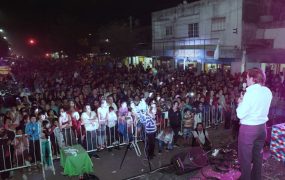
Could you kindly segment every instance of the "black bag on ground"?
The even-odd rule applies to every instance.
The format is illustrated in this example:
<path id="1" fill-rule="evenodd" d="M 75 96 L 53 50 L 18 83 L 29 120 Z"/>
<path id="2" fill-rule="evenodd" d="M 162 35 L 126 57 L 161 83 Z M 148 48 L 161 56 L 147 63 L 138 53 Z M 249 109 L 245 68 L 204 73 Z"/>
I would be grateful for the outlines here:
<path id="1" fill-rule="evenodd" d="M 83 176 L 83 180 L 99 180 L 99 179 L 96 175 L 90 174 L 85 173 Z"/>
<path id="2" fill-rule="evenodd" d="M 177 154 L 176 155 L 172 157 L 171 161 L 174 166 L 176 170 L 176 174 L 179 175 L 187 173 L 198 169 L 208 165 L 208 160 L 207 155 L 206 155 L 201 147 L 192 147 L 185 152 L 184 152 Z"/>

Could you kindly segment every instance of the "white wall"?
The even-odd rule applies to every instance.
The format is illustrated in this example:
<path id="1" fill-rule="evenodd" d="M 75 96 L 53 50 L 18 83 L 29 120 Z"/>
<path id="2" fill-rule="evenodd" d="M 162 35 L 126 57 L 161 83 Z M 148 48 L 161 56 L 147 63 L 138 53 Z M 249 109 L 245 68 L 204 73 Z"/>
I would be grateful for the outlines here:
<path id="1" fill-rule="evenodd" d="M 273 48 L 280 49 L 285 49 L 285 37 L 284 39 L 285 32 L 285 28 L 276 28 L 274 29 L 265 29 L 264 35 L 264 39 L 274 39 L 274 43 Z"/>
<path id="2" fill-rule="evenodd" d="M 159 11 L 152 13 L 152 30 L 153 48 L 157 50 L 162 48 L 162 43 L 157 43 L 157 41 L 163 42 L 163 40 L 176 39 L 181 39 L 185 38 L 185 40 L 202 39 L 210 39 L 214 38 L 220 39 L 220 43 L 221 47 L 225 46 L 233 48 L 234 47 L 239 48 L 241 47 L 242 23 L 242 0 L 202 0 L 200 1 L 182 5 L 168 9 Z M 226 17 L 225 31 L 211 32 L 211 27 L 212 17 Z M 199 38 L 188 38 L 188 25 L 192 23 L 199 23 Z M 173 36 L 166 36 L 165 34 L 167 26 L 173 26 Z M 238 28 L 238 34 L 234 34 L 233 31 L 234 28 Z M 215 43 L 208 43 L 215 45 Z"/>
<path id="3" fill-rule="evenodd" d="M 237 62 L 232 62 L 231 65 L 231 74 L 240 73 L 241 73 L 241 61 Z"/>
<path id="4" fill-rule="evenodd" d="M 211 3 L 202 3 L 204 4 L 203 8 L 201 8 L 200 18 L 201 26 L 201 33 L 203 37 L 208 38 L 219 38 L 221 42 L 221 46 L 234 46 L 241 47 L 241 37 L 242 21 L 241 16 L 242 18 L 242 0 L 217 0 L 219 1 L 214 1 Z M 225 17 L 226 19 L 225 29 L 224 31 L 212 32 L 211 29 L 211 19 L 214 17 Z M 233 31 L 234 28 L 238 28 L 238 34 L 234 34 Z"/>
<path id="5" fill-rule="evenodd" d="M 250 62 L 246 63 L 246 70 L 257 67 L 257 68 L 261 68 L 261 63 L 255 63 Z"/>

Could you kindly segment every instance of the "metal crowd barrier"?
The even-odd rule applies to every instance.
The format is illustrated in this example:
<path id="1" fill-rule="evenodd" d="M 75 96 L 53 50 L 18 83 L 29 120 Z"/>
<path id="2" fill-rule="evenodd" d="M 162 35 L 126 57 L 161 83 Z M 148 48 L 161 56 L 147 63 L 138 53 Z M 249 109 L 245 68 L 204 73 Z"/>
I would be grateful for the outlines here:
<path id="1" fill-rule="evenodd" d="M 30 146 L 29 141 L 27 135 L 23 134 L 25 135 L 16 135 L 14 140 L 12 141 L 10 145 L 4 144 L 1 143 L 1 149 L 0 160 L 1 158 L 0 165 L 1 163 L 0 173 L 4 172 L 23 168 L 38 164 L 40 159 L 36 159 L 35 151 L 34 154 L 35 160 L 32 164 L 31 161 L 32 156 L 31 158 Z M 4 143 L 8 143 L 5 141 L 9 138 L 5 137 L 0 139 Z M 33 143 L 34 147 L 35 149 L 35 143 Z M 19 144 L 19 143 L 23 143 L 24 144 Z"/>
<path id="2" fill-rule="evenodd" d="M 210 106 L 209 108 L 203 108 L 202 115 L 202 122 L 205 128 L 209 128 L 213 126 L 217 126 L 222 123 L 224 122 L 224 109 L 221 107 Z"/>
<path id="3" fill-rule="evenodd" d="M 98 151 L 105 148 L 111 148 L 128 144 L 130 142 L 135 141 L 135 143 L 144 140 L 144 135 L 145 135 L 143 126 L 139 123 L 135 123 L 129 124 L 124 124 L 123 126 L 125 131 L 123 133 L 118 132 L 119 127 L 118 123 L 113 127 L 109 127 L 105 125 L 101 125 L 99 129 L 91 132 L 87 132 L 82 125 L 76 128 L 71 127 L 66 129 L 58 130 L 60 129 L 54 129 L 52 134 L 50 138 L 51 144 L 51 148 L 53 159 L 57 159 L 60 158 L 60 148 L 63 146 L 71 146 L 76 144 L 80 144 L 89 152 Z M 22 153 L 18 156 L 13 155 L 15 150 L 14 145 L 9 146 L 8 153 L 9 151 L 10 157 L 5 159 L 4 149 L 4 145 L 1 146 L 2 152 L 1 156 L 4 162 L 0 162 L 4 164 L 4 167 L 0 169 L 0 173 L 2 172 L 14 170 L 36 165 L 40 163 L 40 159 L 37 159 L 37 155 L 36 142 L 33 142 L 32 144 L 36 150 L 32 154 L 30 151 L 30 145 L 29 143 L 25 149 L 29 151 L 24 151 L 24 147 L 22 147 Z M 208 109 L 204 109 L 202 113 L 202 122 L 206 128 L 217 125 L 223 122 L 224 115 L 222 109 L 212 107 Z M 162 116 L 157 118 L 157 133 L 161 132 L 165 128 L 170 124 L 168 119 Z M 30 159 L 35 159 L 34 163 L 27 163 L 27 154 L 31 155 Z M 142 155 L 141 154 L 140 149 L 135 149 L 138 156 Z M 16 135 L 14 142 L 19 138 L 22 138 L 22 135 Z M 89 140 L 95 141 L 91 143 L 86 142 Z M 28 136 L 23 135 L 26 139 Z"/>

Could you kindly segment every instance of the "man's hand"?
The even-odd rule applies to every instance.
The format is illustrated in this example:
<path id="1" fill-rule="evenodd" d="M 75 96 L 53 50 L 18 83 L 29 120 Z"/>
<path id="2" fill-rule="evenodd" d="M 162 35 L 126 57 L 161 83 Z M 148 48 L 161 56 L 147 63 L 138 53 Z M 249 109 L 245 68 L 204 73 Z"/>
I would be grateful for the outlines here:
<path id="1" fill-rule="evenodd" d="M 242 102 L 243 100 L 243 94 L 242 91 L 238 100 L 238 104 Z"/>
<path id="2" fill-rule="evenodd" d="M 11 144 L 11 140 L 8 140 L 7 143 L 7 145 L 10 145 Z"/>

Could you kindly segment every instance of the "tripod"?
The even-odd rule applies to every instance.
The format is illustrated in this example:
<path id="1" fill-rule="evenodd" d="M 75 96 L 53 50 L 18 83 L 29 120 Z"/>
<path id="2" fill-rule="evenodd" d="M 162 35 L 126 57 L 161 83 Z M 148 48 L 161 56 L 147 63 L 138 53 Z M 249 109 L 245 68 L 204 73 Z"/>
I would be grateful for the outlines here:
<path id="1" fill-rule="evenodd" d="M 130 149 L 131 145 L 132 145 L 136 152 L 137 156 L 141 157 L 139 156 L 141 156 L 141 152 L 139 147 L 137 143 L 137 131 L 133 131 L 134 129 L 133 125 L 132 128 L 132 133 L 133 139 L 131 142 L 130 140 L 127 146 L 122 160 L 120 165 L 120 169 L 121 169 L 126 156 L 129 149 Z M 150 171 L 151 171 L 151 166 L 149 158 L 149 156 L 147 156 L 148 163 Z M 146 135 L 145 138 L 146 140 Z"/>

